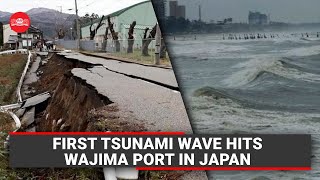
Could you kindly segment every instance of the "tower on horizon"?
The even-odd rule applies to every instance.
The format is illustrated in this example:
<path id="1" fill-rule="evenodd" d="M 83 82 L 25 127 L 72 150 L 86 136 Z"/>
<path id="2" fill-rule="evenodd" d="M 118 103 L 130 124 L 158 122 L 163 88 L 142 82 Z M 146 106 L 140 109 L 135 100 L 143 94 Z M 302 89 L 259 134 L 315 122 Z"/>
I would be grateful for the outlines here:
<path id="1" fill-rule="evenodd" d="M 201 18 L 202 14 L 201 9 L 201 5 L 199 5 L 199 20 L 201 23 L 202 20 L 202 16 Z"/>
<path id="2" fill-rule="evenodd" d="M 178 5 L 178 1 L 174 0 L 172 1 L 170 1 L 169 4 L 170 13 L 169 16 L 171 17 L 180 18 L 184 18 L 185 20 L 186 14 L 186 7 L 183 5 Z"/>
<path id="3" fill-rule="evenodd" d="M 159 21 L 163 21 L 165 20 L 166 8 L 166 0 L 152 0 L 153 5 L 154 9 Z"/>

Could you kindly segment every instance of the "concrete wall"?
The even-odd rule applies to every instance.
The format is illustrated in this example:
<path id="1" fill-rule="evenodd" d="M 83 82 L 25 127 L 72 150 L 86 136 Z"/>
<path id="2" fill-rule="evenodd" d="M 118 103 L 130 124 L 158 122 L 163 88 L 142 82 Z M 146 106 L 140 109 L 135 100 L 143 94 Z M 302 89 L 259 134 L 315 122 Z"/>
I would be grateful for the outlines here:
<path id="1" fill-rule="evenodd" d="M 82 50 L 91 51 L 95 51 L 99 50 L 97 46 L 96 47 L 96 42 L 93 40 L 81 40 L 80 43 L 80 47 Z M 72 50 L 73 49 L 77 49 L 77 41 L 75 40 L 60 40 L 56 41 L 56 44 L 63 47 L 63 48 Z"/>
<path id="2" fill-rule="evenodd" d="M 80 41 L 80 48 L 83 50 L 90 51 L 94 51 L 98 50 L 96 46 L 96 42 L 94 40 L 91 40 L 87 41 Z"/>
<path id="3" fill-rule="evenodd" d="M 74 40 L 57 40 L 56 43 L 56 45 L 62 46 L 63 48 L 68 49 L 75 49 L 77 48 L 77 44 L 75 43 L 78 43 Z"/>

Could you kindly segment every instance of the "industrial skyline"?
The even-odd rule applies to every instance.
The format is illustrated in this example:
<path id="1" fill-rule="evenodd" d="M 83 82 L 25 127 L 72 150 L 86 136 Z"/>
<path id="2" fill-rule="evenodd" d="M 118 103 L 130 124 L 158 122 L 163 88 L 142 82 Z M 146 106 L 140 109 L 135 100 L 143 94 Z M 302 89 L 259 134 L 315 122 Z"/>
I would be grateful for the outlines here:
<path id="1" fill-rule="evenodd" d="M 266 1 L 256 0 L 197 0 L 193 1 L 187 0 L 177 0 L 180 5 L 186 5 L 186 18 L 192 20 L 199 20 L 199 5 L 201 5 L 201 19 L 204 21 L 209 22 L 212 20 L 217 21 L 229 17 L 233 18 L 233 22 L 239 22 L 248 23 L 248 15 L 249 11 L 257 11 L 266 14 L 271 15 L 270 18 L 271 21 L 282 22 L 294 23 L 311 22 L 320 22 L 320 13 L 319 9 L 320 5 L 320 0 L 307 0 L 303 1 L 299 0 L 270 0 Z M 168 16 L 168 9 L 167 14 Z"/>

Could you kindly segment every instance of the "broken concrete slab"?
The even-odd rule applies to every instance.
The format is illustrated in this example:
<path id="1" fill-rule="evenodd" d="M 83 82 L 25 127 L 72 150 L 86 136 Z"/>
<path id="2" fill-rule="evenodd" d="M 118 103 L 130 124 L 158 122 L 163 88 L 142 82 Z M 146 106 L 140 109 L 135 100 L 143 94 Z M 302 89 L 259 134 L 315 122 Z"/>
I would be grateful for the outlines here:
<path id="1" fill-rule="evenodd" d="M 95 65 L 95 66 L 100 65 L 112 71 L 123 74 L 128 76 L 132 76 L 138 78 L 144 79 L 153 82 L 166 85 L 178 89 L 178 86 L 173 70 L 164 68 L 146 66 L 138 64 L 130 63 L 125 63 L 120 61 L 109 59 L 109 60 L 102 58 L 100 58 L 89 56 L 84 55 L 80 53 L 73 52 L 69 53 L 62 52 L 57 54 L 61 55 L 66 57 L 64 58 L 72 59 Z"/>
<path id="2" fill-rule="evenodd" d="M 48 56 L 48 54 L 50 53 L 46 52 L 37 51 L 36 54 L 42 56 Z"/>
<path id="3" fill-rule="evenodd" d="M 118 113 L 120 117 L 129 121 L 131 120 L 140 123 L 145 123 L 146 128 L 150 131 L 183 131 L 188 133 L 192 133 L 191 126 L 186 111 L 180 92 L 138 79 L 133 78 L 120 74 L 112 72 L 100 66 L 88 69 L 76 68 L 71 71 L 73 75 L 83 80 L 88 84 L 94 87 L 98 92 L 100 94 L 106 97 L 116 104 L 119 110 Z"/>
<path id="4" fill-rule="evenodd" d="M 25 112 L 26 109 L 25 108 L 22 108 L 18 109 L 15 113 L 19 118 L 23 116 Z"/>
<path id="5" fill-rule="evenodd" d="M 41 94 L 40 94 L 27 99 L 24 101 L 23 102 L 21 108 L 25 108 L 29 107 L 34 106 L 41 103 L 45 101 L 51 97 L 50 93 L 46 92 Z"/>
<path id="6" fill-rule="evenodd" d="M 32 124 L 33 122 L 34 124 L 35 111 L 35 107 L 32 107 L 31 109 L 26 112 L 23 116 L 21 120 L 21 126 L 25 128 Z"/>
<path id="7" fill-rule="evenodd" d="M 27 132 L 36 132 L 36 127 L 34 126 L 25 130 Z"/>
<path id="8" fill-rule="evenodd" d="M 41 60 L 42 59 L 38 56 L 34 62 L 32 63 L 31 67 L 28 71 L 27 73 L 23 84 L 25 85 L 30 84 L 37 81 L 38 79 L 37 75 L 36 73 L 39 67 Z"/>

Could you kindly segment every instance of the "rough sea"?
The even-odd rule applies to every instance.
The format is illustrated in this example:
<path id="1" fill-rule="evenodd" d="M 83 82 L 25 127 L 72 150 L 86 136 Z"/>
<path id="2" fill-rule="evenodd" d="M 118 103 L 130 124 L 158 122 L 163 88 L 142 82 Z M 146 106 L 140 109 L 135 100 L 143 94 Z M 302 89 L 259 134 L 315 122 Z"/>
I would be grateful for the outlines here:
<path id="1" fill-rule="evenodd" d="M 174 41 L 172 36 L 167 38 L 167 44 L 174 68 L 179 81 L 179 85 L 182 91 L 195 133 L 221 134 L 238 133 L 293 134 L 301 133 L 312 134 L 313 146 L 312 171 L 300 171 L 295 172 L 285 171 L 248 171 L 208 172 L 210 180 L 296 180 L 307 179 L 320 180 L 320 134 L 320 113 L 320 38 L 316 38 L 316 32 L 309 32 L 309 37 L 302 37 L 300 32 L 280 32 L 277 37 L 271 39 L 269 34 L 267 39 L 244 40 L 222 40 L 222 34 L 204 35 L 189 35 L 177 37 Z"/>

